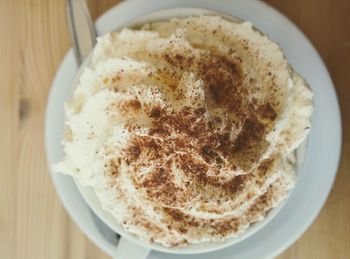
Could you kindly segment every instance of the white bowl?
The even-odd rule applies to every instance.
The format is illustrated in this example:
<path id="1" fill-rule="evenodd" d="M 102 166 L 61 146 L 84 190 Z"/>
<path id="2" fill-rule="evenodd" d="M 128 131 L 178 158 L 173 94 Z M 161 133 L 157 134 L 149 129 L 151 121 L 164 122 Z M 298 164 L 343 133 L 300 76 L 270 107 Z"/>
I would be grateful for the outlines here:
<path id="1" fill-rule="evenodd" d="M 98 217 L 109 227 L 124 238 L 147 248 L 168 253 L 185 254 L 192 254 L 203 253 L 218 250 L 237 243 L 253 234 L 260 229 L 272 219 L 282 207 L 285 202 L 283 202 L 277 207 L 272 210 L 268 213 L 267 217 L 260 221 L 253 224 L 243 233 L 235 237 L 228 238 L 224 241 L 210 242 L 205 242 L 197 244 L 192 244 L 185 247 L 167 247 L 154 243 L 146 243 L 136 237 L 125 230 L 110 213 L 102 209 L 102 206 L 97 196 L 92 188 L 83 186 L 79 184 L 79 181 L 75 181 L 78 188 L 85 201 Z M 149 22 L 153 22 L 157 21 L 166 20 L 177 17 L 177 18 L 200 15 L 217 15 L 224 16 L 228 19 L 236 21 L 240 20 L 221 13 L 214 12 L 209 10 L 194 8 L 172 8 L 150 13 L 126 25 L 129 27 L 137 27 Z M 92 54 L 91 53 L 81 66 L 77 74 L 73 83 L 73 89 L 79 82 L 79 80 L 85 68 L 91 65 Z M 117 27 L 116 31 L 123 28 Z"/>
<path id="2" fill-rule="evenodd" d="M 251 237 L 234 245 L 234 247 L 247 247 L 248 241 L 268 240 L 273 232 L 277 238 L 281 234 L 275 229 L 278 223 L 281 230 L 285 230 L 286 235 L 265 246 L 265 255 L 267 250 L 277 251 L 289 244 L 304 231 L 317 214 L 327 196 L 333 181 L 339 157 L 340 145 L 340 121 L 337 101 L 327 72 L 317 54 L 310 44 L 298 30 L 284 18 L 268 7 L 255 1 L 232 1 L 222 1 L 215 3 L 211 1 L 169 1 L 163 0 L 150 2 L 142 1 L 134 1 L 126 2 L 113 9 L 102 18 L 99 23 L 104 33 L 113 29 L 122 27 L 137 17 L 159 9 L 180 6 L 195 6 L 229 12 L 245 20 L 252 20 L 255 26 L 265 32 L 270 32 L 270 37 L 279 43 L 284 49 L 288 59 L 296 70 L 308 80 L 315 93 L 315 111 L 309 146 L 307 150 L 305 165 L 298 171 L 299 177 L 296 187 L 286 205 L 271 223 Z M 67 82 L 65 88 L 56 81 L 53 86 L 48 105 L 46 129 L 46 140 L 49 164 L 58 161 L 62 156 L 62 148 L 59 144 L 63 128 L 63 101 L 69 97 L 72 90 L 71 83 Z M 83 225 L 81 222 L 87 215 L 73 208 L 68 200 L 70 196 L 63 193 L 62 189 L 68 186 L 66 176 L 53 175 L 54 181 L 64 203 L 72 216 L 85 231 L 90 233 L 90 237 L 96 240 L 91 234 L 91 226 Z M 218 244 L 212 244 L 181 250 L 173 249 L 165 252 L 176 252 L 193 253 L 210 251 L 230 245 L 243 239 L 239 238 Z M 97 205 L 91 205 L 93 198 L 89 196 L 90 205 L 102 219 L 106 218 L 96 210 Z M 117 232 L 138 242 L 135 238 L 131 237 L 121 229 L 113 227 Z M 164 247 L 151 245 L 152 249 L 165 251 Z M 327 133 L 321 126 L 334 125 Z M 247 236 L 257 230 L 259 224 L 246 233 Z M 248 251 L 240 251 L 247 255 L 253 253 Z M 319 175 L 323 171 L 323 177 L 309 177 Z M 300 214 L 299 208 L 303 209 L 304 214 Z M 62 80 L 62 74 L 56 76 Z M 293 42 L 300 47 L 292 46 Z M 145 6 L 136 10 L 137 6 Z M 304 194 L 303 199 L 297 198 Z M 258 241 L 254 246 L 256 251 Z M 120 18 L 116 22 L 115 17 Z M 330 117 L 322 117 L 328 114 Z M 286 214 L 286 210 L 292 215 Z M 279 242 L 279 246 L 273 245 Z M 326 86 L 321 88 L 320 84 Z M 284 222 L 283 218 L 289 221 Z M 260 250 L 264 250 L 261 246 Z"/>

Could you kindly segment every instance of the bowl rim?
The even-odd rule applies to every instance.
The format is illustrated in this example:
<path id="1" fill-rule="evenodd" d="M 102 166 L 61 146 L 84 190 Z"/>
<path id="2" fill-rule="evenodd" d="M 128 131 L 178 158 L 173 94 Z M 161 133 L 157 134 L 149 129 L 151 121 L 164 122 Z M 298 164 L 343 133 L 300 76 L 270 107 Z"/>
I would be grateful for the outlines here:
<path id="1" fill-rule="evenodd" d="M 162 252 L 181 254 L 195 254 L 209 252 L 221 249 L 235 244 L 247 238 L 255 233 L 265 226 L 280 211 L 288 199 L 292 190 L 290 190 L 287 196 L 275 207 L 270 210 L 265 218 L 257 222 L 253 223 L 243 232 L 233 237 L 229 237 L 222 241 L 208 241 L 195 244 L 190 244 L 184 247 L 167 247 L 157 243 L 149 243 L 130 233 L 123 228 L 115 219 L 111 213 L 103 209 L 99 199 L 91 187 L 86 187 L 81 185 L 78 180 L 73 177 L 75 183 L 84 200 L 90 208 L 105 224 L 122 237 L 137 244 L 150 249 Z M 159 10 L 148 14 L 135 20 L 123 26 L 119 26 L 113 31 L 118 31 L 127 27 L 138 27 L 150 22 L 156 22 L 162 20 L 169 20 L 173 18 L 185 18 L 190 16 L 211 15 L 221 16 L 222 17 L 239 22 L 244 22 L 234 17 L 232 17 L 224 13 L 219 13 L 215 11 L 207 9 L 191 8 L 171 8 Z M 80 66 L 72 84 L 72 88 L 75 89 L 79 82 L 81 76 L 86 68 L 90 68 L 92 63 L 93 51 L 92 51 Z"/>
<path id="2" fill-rule="evenodd" d="M 332 171 L 338 167 L 340 157 L 341 143 L 341 131 L 340 114 L 339 107 L 335 93 L 334 88 L 331 87 L 330 91 L 333 104 L 332 111 L 334 114 L 333 122 L 335 122 L 335 127 L 333 130 L 334 134 L 333 139 L 336 141 L 332 147 L 335 153 L 334 158 L 332 162 Z M 320 204 L 317 209 L 314 209 L 313 215 L 310 217 L 308 219 L 299 230 L 298 233 L 289 238 L 289 241 L 285 243 L 285 245 L 280 247 L 280 251 L 284 249 L 293 242 L 296 238 L 302 234 L 315 218 L 322 206 L 328 194 L 333 182 L 335 177 L 335 172 L 329 179 L 330 181 L 325 192 L 326 195 L 323 195 Z M 320 66 L 319 70 L 323 71 L 327 81 L 325 84 L 332 86 L 332 83 L 328 73 L 321 59 L 311 44 L 303 34 L 289 21 L 275 10 L 274 11 L 271 7 L 265 6 L 281 16 L 277 18 L 283 19 L 289 23 L 289 27 L 292 27 L 299 35 L 306 45 L 308 44 L 315 53 L 311 53 L 315 56 L 313 58 L 318 62 Z M 124 9 L 127 3 L 125 2 L 117 6 L 116 6 L 108 11 L 103 15 L 104 19 L 100 18 L 100 19 L 97 23 L 102 28 L 107 21 L 112 18 L 111 15 L 117 7 L 119 10 L 124 4 Z M 48 153 L 48 138 L 50 134 L 47 134 L 47 129 L 46 132 L 46 148 Z M 146 1 L 141 0 L 139 1 L 132 1 L 135 2 L 141 3 Z M 46 129 L 48 128 L 48 120 L 46 120 Z M 49 100 L 52 99 L 51 92 Z M 254 0 L 249 2 L 255 2 Z M 264 5 L 264 3 L 258 3 Z M 48 107 L 50 106 L 48 101 Z M 48 116 L 48 111 L 46 115 Z"/>

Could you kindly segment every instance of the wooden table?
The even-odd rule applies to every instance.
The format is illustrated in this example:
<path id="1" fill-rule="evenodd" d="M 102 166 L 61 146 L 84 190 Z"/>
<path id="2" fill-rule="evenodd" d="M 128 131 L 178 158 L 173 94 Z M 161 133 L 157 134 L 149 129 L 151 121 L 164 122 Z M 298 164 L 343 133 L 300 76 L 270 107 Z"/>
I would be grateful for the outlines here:
<path id="1" fill-rule="evenodd" d="M 20 259 L 27 258 L 40 259 L 55 258 L 59 259 L 108 258 L 108 256 L 88 240 L 69 218 L 58 199 L 48 174 L 43 141 L 43 127 L 45 108 L 50 85 L 60 62 L 70 46 L 65 17 L 65 0 L 0 0 L 0 9 L 0 155 L 0 259 L 13 258 Z M 350 35 L 350 1 L 346 0 L 267 0 L 274 6 L 296 23 L 312 41 L 326 63 L 334 81 L 343 113 L 343 154 L 337 178 L 332 193 L 317 220 L 299 240 L 278 258 L 285 259 L 290 258 L 309 259 L 350 258 L 350 179 L 349 175 L 350 165 Z M 119 1 L 114 0 L 90 0 L 89 4 L 94 18 Z"/>

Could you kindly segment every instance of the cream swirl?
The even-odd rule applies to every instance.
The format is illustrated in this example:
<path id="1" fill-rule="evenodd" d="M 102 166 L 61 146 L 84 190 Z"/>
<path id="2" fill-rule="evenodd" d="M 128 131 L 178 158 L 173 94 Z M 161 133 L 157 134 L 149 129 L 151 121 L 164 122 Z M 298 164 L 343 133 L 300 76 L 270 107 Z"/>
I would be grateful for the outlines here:
<path id="1" fill-rule="evenodd" d="M 250 23 L 233 23 L 219 17 L 201 16 L 149 24 L 138 30 L 125 29 L 99 38 L 94 53 L 92 66 L 84 71 L 71 101 L 66 105 L 67 127 L 64 143 L 66 156 L 64 160 L 55 166 L 55 170 L 72 175 L 83 185 L 91 186 L 98 196 L 104 209 L 112 213 L 118 222 L 131 232 L 145 240 L 169 246 L 220 240 L 243 232 L 251 224 L 264 218 L 267 212 L 285 198 L 295 181 L 294 151 L 304 140 L 309 132 L 312 109 L 312 94 L 305 81 L 290 68 L 280 48 L 268 38 L 252 28 Z"/>

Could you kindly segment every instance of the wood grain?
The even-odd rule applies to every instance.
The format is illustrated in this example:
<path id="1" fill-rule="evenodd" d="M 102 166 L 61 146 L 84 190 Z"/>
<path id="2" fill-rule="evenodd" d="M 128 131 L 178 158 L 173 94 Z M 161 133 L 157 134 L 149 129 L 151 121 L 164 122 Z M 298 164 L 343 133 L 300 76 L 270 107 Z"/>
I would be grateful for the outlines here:
<path id="1" fill-rule="evenodd" d="M 70 42 L 65 21 L 65 1 L 61 0 L 0 0 L 0 9 L 0 133 L 0 258 L 13 258 L 17 259 L 30 258 L 41 259 L 52 258 L 57 259 L 110 258 L 86 238 L 68 217 L 56 195 L 47 171 L 46 159 L 44 154 L 43 127 L 45 108 L 50 85 L 60 62 L 70 46 Z M 350 74 L 350 0 L 296 0 L 292 1 L 268 0 L 267 2 L 274 6 L 296 23 L 311 40 L 325 61 L 332 76 L 337 90 L 343 115 L 343 153 L 338 175 L 332 192 L 325 206 L 316 221 L 298 241 L 278 258 L 282 259 L 297 258 L 304 259 L 350 258 L 350 178 L 349 173 L 350 167 Z M 119 1 L 115 0 L 88 0 L 94 19 Z"/>

